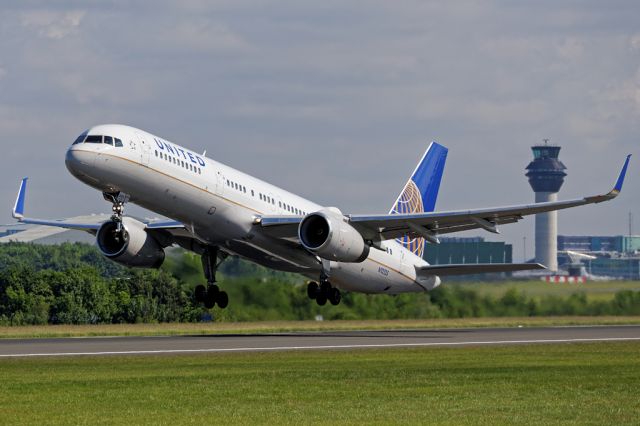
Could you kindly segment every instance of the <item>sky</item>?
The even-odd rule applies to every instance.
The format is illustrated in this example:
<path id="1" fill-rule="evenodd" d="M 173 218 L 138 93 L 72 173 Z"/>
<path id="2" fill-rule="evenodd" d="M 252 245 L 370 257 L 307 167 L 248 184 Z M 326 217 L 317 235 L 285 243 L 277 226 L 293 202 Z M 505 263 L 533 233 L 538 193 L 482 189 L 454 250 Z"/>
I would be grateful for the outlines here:
<path id="1" fill-rule="evenodd" d="M 118 123 L 135 126 L 206 155 L 326 206 L 336 206 L 346 213 L 386 213 L 432 139 L 450 148 L 436 210 L 449 210 L 531 203 L 534 196 L 523 173 L 532 156 L 530 147 L 545 138 L 562 147 L 560 155 L 568 174 L 558 198 L 577 198 L 609 191 L 627 154 L 634 154 L 622 195 L 613 202 L 559 212 L 559 233 L 569 235 L 627 235 L 630 212 L 635 219 L 634 233 L 640 234 L 640 12 L 640 2 L 634 1 L 340 1 L 305 2 L 293 1 L 28 1 L 5 1 L 0 12 L 0 185 L 0 223 L 8 223 L 21 177 L 30 177 L 26 211 L 30 216 L 56 218 L 111 211 L 101 195 L 73 178 L 64 167 L 64 152 L 79 133 L 95 124 Z M 477 231 L 456 236 L 478 235 L 514 245 L 514 261 L 533 255 L 534 218 L 501 227 L 500 237 Z M 131 206 L 126 212 L 151 218 L 153 214 Z"/>

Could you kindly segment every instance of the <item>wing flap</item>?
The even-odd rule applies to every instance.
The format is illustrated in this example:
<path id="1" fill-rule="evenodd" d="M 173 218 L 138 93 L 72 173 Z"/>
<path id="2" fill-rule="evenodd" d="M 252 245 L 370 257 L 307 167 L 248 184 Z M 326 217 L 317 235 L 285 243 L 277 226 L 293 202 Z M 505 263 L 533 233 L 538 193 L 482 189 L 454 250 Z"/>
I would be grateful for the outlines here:
<path id="1" fill-rule="evenodd" d="M 455 275 L 464 275 L 490 273 L 511 272 L 527 270 L 535 270 L 546 269 L 543 265 L 535 263 L 493 263 L 491 264 L 461 264 L 433 265 L 425 266 L 417 268 L 418 273 L 428 275 L 446 276 Z"/>
<path id="2" fill-rule="evenodd" d="M 263 216 L 256 218 L 255 223 L 260 225 L 265 233 L 271 237 L 297 241 L 298 235 L 298 229 L 300 222 L 305 218 L 302 216 Z"/>

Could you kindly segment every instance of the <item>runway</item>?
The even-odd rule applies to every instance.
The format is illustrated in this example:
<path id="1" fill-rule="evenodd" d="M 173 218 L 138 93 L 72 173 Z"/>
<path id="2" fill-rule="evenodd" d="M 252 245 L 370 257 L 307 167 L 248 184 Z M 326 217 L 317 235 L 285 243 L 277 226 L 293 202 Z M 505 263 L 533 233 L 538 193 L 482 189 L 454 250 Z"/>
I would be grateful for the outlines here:
<path id="1" fill-rule="evenodd" d="M 312 332 L 260 334 L 212 335 L 157 337 L 110 337 L 35 339 L 0 339 L 0 358 L 59 356 L 92 356 L 162 354 L 215 353 L 322 350 L 350 350 L 372 348 L 460 347 L 466 346 L 593 342 L 640 341 L 640 326 L 577 326 L 571 327 L 522 328 L 433 329 L 413 330 L 326 332 Z"/>

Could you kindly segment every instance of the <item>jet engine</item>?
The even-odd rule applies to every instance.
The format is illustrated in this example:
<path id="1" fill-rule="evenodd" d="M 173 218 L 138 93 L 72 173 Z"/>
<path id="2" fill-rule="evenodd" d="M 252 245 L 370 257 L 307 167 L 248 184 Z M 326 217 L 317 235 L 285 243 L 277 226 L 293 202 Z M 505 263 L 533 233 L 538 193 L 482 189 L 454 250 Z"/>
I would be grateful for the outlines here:
<path id="1" fill-rule="evenodd" d="M 365 242 L 360 233 L 346 221 L 342 213 L 338 209 L 329 208 L 307 215 L 299 225 L 298 234 L 301 243 L 305 248 L 323 259 L 342 262 L 357 263 L 364 261 L 368 257 L 370 247 Z"/>
<path id="2" fill-rule="evenodd" d="M 162 264 L 165 258 L 165 253 L 163 247 L 146 231 L 144 223 L 129 217 L 123 217 L 121 229 L 118 231 L 118 223 L 114 221 L 105 222 L 99 229 L 97 233 L 97 245 L 102 254 L 108 258 L 116 262 L 130 267 L 159 268 Z"/>

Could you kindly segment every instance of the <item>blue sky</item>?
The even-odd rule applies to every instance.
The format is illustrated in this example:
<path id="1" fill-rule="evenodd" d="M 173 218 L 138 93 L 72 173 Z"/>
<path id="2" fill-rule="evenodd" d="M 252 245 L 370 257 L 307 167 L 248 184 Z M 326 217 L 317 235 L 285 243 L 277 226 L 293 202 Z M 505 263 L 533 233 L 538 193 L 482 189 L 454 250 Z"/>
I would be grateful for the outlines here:
<path id="1" fill-rule="evenodd" d="M 31 177 L 27 207 L 31 215 L 58 217 L 110 211 L 100 195 L 68 175 L 63 160 L 66 147 L 86 128 L 99 123 L 122 123 L 139 127 L 211 157 L 317 201 L 353 213 L 386 213 L 431 139 L 451 149 L 436 209 L 457 209 L 526 203 L 534 199 L 523 172 L 531 157 L 530 146 L 546 138 L 559 145 L 568 176 L 559 198 L 574 198 L 610 190 L 626 153 L 638 154 L 640 125 L 640 2 L 565 1 L 505 2 L 342 1 L 315 2 L 275 1 L 156 1 L 152 2 L 26 1 L 4 3 L 0 17 L 0 197 L 6 210 L 4 222 L 10 222 L 9 213 L 21 176 Z M 566 234 L 627 234 L 628 213 L 633 211 L 640 234 L 640 159 L 634 158 L 623 193 L 615 202 L 559 213 L 559 230 Z M 533 253 L 533 218 L 504 228 L 502 239 L 514 244 L 515 259 L 520 261 L 523 236 L 527 236 L 529 254 Z"/>

